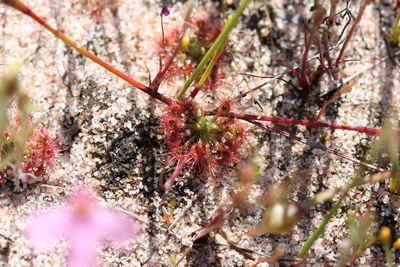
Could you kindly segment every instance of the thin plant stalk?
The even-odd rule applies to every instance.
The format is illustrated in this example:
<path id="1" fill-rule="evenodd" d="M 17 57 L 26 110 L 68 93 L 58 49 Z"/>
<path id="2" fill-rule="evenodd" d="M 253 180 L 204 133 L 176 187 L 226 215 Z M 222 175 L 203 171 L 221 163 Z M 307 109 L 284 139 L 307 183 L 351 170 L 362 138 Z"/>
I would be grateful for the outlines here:
<path id="1" fill-rule="evenodd" d="M 159 63 L 160 68 L 153 81 L 152 80 L 149 86 L 149 89 L 154 92 L 157 92 L 162 81 L 165 75 L 170 68 L 174 60 L 181 49 L 182 38 L 183 38 L 187 30 L 190 17 L 192 13 L 192 7 L 190 6 L 187 11 L 184 17 L 184 26 L 182 31 L 182 35 L 180 38 L 181 41 L 179 43 L 174 49 L 172 54 L 166 63 L 164 67 L 163 66 L 161 55 L 160 54 Z M 163 15 L 161 12 L 161 18 L 162 40 L 162 44 L 164 48 L 164 52 L 165 50 L 165 38 L 163 22 Z"/>
<path id="2" fill-rule="evenodd" d="M 378 135 L 381 129 L 373 128 L 358 127 L 332 124 L 328 123 L 319 121 L 307 120 L 298 120 L 286 118 L 267 116 L 261 116 L 249 114 L 244 114 L 229 113 L 220 116 L 222 116 L 239 119 L 250 121 L 263 121 L 287 125 L 302 125 L 307 127 L 322 128 L 328 128 L 336 130 L 342 130 L 355 131 L 360 133 L 364 133 L 372 135 Z M 206 114 L 211 116 L 212 114 Z"/>
<path id="3" fill-rule="evenodd" d="M 190 95 L 192 99 L 194 99 L 207 79 L 211 74 L 212 70 L 213 70 L 214 66 L 224 51 L 225 45 L 221 47 L 221 48 L 212 58 L 205 71 L 201 77 L 199 81 L 196 85 L 195 88 Z"/>
<path id="4" fill-rule="evenodd" d="M 384 248 L 384 252 L 386 265 L 388 267 L 393 267 L 394 260 L 393 259 L 393 253 L 389 246 L 386 245 Z"/>
<path id="5" fill-rule="evenodd" d="M 213 68 L 218 60 L 222 54 L 224 50 L 225 46 L 225 43 L 217 52 L 212 58 L 205 71 L 201 77 L 197 85 L 195 86 L 200 87 L 205 83 L 205 82 L 207 79 L 211 74 Z"/>
<path id="6" fill-rule="evenodd" d="M 292 140 L 302 143 L 314 149 L 314 148 L 322 150 L 339 157 L 350 161 L 355 163 L 373 170 L 383 172 L 384 170 L 371 164 L 355 158 L 353 158 L 346 154 L 320 144 L 316 143 L 310 143 L 307 139 L 299 137 L 296 135 L 280 129 L 278 128 L 269 126 L 261 123 L 257 121 L 253 121 L 249 120 L 250 123 L 268 131 L 269 132 L 273 132 L 280 135 Z"/>
<path id="7" fill-rule="evenodd" d="M 364 13 L 367 6 L 370 2 L 370 0 L 364 0 L 364 1 L 361 7 L 353 24 L 352 25 L 348 34 L 341 49 L 334 65 L 336 67 L 338 67 L 339 64 L 342 63 L 342 59 L 344 55 L 344 53 L 346 49 L 350 43 L 350 41 L 355 32 L 356 29 L 360 22 L 362 18 Z"/>
<path id="8" fill-rule="evenodd" d="M 207 52 L 198 65 L 190 77 L 186 81 L 183 87 L 178 93 L 178 99 L 182 98 L 186 92 L 195 80 L 202 72 L 211 59 L 224 45 L 231 31 L 235 27 L 239 20 L 243 12 L 251 0 L 242 0 L 239 6 L 235 12 L 229 17 L 223 30 L 217 38 L 211 47 Z"/>
<path id="9" fill-rule="evenodd" d="M 331 0 L 330 2 L 331 8 L 330 6 L 330 11 L 328 20 L 330 25 L 332 25 L 334 23 L 336 11 L 337 6 L 339 1 L 337 0 Z"/>
<path id="10" fill-rule="evenodd" d="M 344 94 L 349 92 L 351 91 L 354 84 L 355 83 L 354 80 L 350 80 L 349 82 L 340 87 L 338 91 L 327 101 L 324 104 L 318 113 L 315 117 L 315 120 L 319 120 L 320 118 L 325 112 L 329 105 L 330 105 L 334 102 Z"/>
<path id="11" fill-rule="evenodd" d="M 391 40 L 392 44 L 397 45 L 399 44 L 400 38 L 400 10 L 398 10 L 393 23 L 392 32 L 392 36 Z"/>
<path id="12" fill-rule="evenodd" d="M 299 85 L 303 88 L 309 88 L 310 85 L 308 80 L 307 71 L 307 60 L 309 52 L 311 47 L 312 39 L 314 33 L 310 33 L 310 38 L 308 38 L 308 33 L 307 18 L 305 18 L 304 27 L 304 31 L 305 47 L 302 58 L 301 63 L 301 68 L 300 73 L 298 77 Z M 295 70 L 290 67 L 290 69 Z"/>
<path id="13" fill-rule="evenodd" d="M 302 247 L 299 252 L 297 256 L 301 258 L 304 258 L 308 253 L 311 247 L 320 236 L 321 235 L 322 235 L 325 230 L 326 225 L 328 224 L 331 219 L 337 212 L 348 192 L 344 192 L 340 197 L 332 206 L 329 211 L 325 216 L 322 221 L 320 225 L 313 233 Z"/>
<path id="14" fill-rule="evenodd" d="M 320 225 L 319 226 L 308 239 L 304 244 L 298 253 L 297 257 L 303 258 L 307 255 L 312 246 L 319 237 L 324 233 L 326 225 L 328 224 L 331 219 L 338 211 L 343 201 L 347 196 L 347 195 L 351 189 L 359 185 L 360 185 L 360 179 L 356 177 L 351 180 L 342 193 L 339 198 L 332 206 L 328 212 L 323 219 Z"/>
<path id="15" fill-rule="evenodd" d="M 110 72 L 121 78 L 127 82 L 134 87 L 148 94 L 164 103 L 168 104 L 172 102 L 169 98 L 153 90 L 150 90 L 147 86 L 136 80 L 131 77 L 123 72 L 110 65 L 110 64 L 96 56 L 84 48 L 79 46 L 73 41 L 64 34 L 51 26 L 42 18 L 35 13 L 26 5 L 22 1 L 18 0 L 3 0 L 2 4 L 3 3 L 17 10 L 30 17 L 49 31 L 54 34 L 55 37 L 63 41 L 67 45 L 73 48 L 78 52 L 85 57 L 90 59 L 94 62 L 98 64 Z"/>

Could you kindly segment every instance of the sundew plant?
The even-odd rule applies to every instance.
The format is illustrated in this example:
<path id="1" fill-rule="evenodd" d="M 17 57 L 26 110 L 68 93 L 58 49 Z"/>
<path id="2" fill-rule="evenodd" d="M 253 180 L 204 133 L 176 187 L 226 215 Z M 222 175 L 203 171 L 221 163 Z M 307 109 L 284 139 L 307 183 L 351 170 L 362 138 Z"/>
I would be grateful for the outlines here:
<path id="1" fill-rule="evenodd" d="M 397 198 L 400 188 L 396 94 L 398 72 L 393 57 L 397 57 L 398 9 L 370 1 L 250 1 L 179 1 L 141 2 L 93 0 L 62 4 L 50 1 L 34 3 L 17 0 L 0 0 L 5 25 L 9 16 L 19 16 L 11 22 L 16 28 L 28 25 L 66 51 L 68 62 L 63 74 L 52 79 L 64 83 L 68 97 L 52 100 L 55 108 L 63 107 L 63 117 L 56 126 L 60 149 L 60 166 L 53 166 L 79 178 L 53 178 L 49 183 L 40 179 L 24 193 L 34 198 L 36 188 L 51 188 L 68 192 L 79 184 L 94 188 L 110 205 L 133 218 L 129 219 L 101 206 L 93 196 L 81 198 L 81 191 L 66 207 L 54 208 L 33 217 L 27 232 L 48 244 L 63 237 L 70 245 L 65 262 L 71 266 L 93 266 L 101 260 L 96 253 L 100 246 L 117 240 L 118 229 L 122 241 L 137 240 L 125 252 L 109 250 L 103 245 L 104 262 L 154 266 L 200 266 L 206 263 L 217 266 L 261 266 L 265 264 L 382 264 L 391 265 L 398 263 L 399 233 Z M 47 131 L 35 129 L 22 142 L 31 149 L 26 152 L 17 151 L 20 159 L 5 163 L 0 178 L 6 186 L 12 201 L 30 182 L 19 177 L 40 177 L 47 173 L 52 177 L 49 161 L 54 158 L 54 147 Z M 64 65 L 61 53 L 38 40 L 35 53 L 41 53 L 35 72 L 44 72 L 48 60 L 59 66 Z M 75 35 L 62 19 L 76 25 L 83 23 L 100 35 L 99 39 L 82 37 L 82 29 Z M 375 9 L 388 8 L 380 19 L 394 21 L 393 26 L 381 24 L 377 30 L 371 17 Z M 34 39 L 21 31 L 23 36 L 8 34 L 6 43 L 18 38 L 32 43 Z M 8 119 L 4 119 L 1 126 L 4 141 L 9 142 Z M 391 43 L 370 35 L 385 31 L 392 35 Z M 122 80 L 128 91 L 122 99 L 117 85 Z M 31 126 L 25 114 L 15 125 Z M 63 161 L 79 162 L 80 173 Z M 47 218 L 61 227 L 42 227 Z M 100 72 L 87 83 L 86 72 Z M 383 96 L 378 103 L 375 98 L 379 85 Z M 136 44 L 131 47 L 124 45 L 125 36 Z M 49 9 L 69 11 L 55 16 Z M 57 96 L 56 88 L 41 88 Z M 140 108 L 151 115 L 139 116 Z M 91 249 L 80 250 L 87 242 Z M 5 168 L 10 171 L 10 177 L 5 177 Z M 121 53 L 112 44 L 118 42 Z M 105 114 L 103 110 L 111 110 L 112 116 Z M 73 39 L 86 39 L 86 44 Z M 86 19 L 74 22 L 74 17 Z"/>

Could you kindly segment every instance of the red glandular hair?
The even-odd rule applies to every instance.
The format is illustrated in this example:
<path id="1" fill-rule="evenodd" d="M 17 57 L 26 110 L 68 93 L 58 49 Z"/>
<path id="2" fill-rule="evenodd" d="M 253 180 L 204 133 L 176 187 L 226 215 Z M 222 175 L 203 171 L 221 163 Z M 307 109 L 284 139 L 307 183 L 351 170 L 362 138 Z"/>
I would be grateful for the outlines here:
<path id="1" fill-rule="evenodd" d="M 196 118 L 196 112 L 201 113 L 201 109 L 192 102 L 186 101 L 181 102 L 176 102 L 168 106 L 161 120 L 161 124 L 166 137 L 166 141 L 171 154 L 174 159 L 191 163 L 196 166 L 207 172 L 212 172 L 217 167 L 226 167 L 236 163 L 240 157 L 240 149 L 244 143 L 245 135 L 245 127 L 235 119 L 231 118 L 215 117 L 207 117 L 201 118 L 212 122 L 213 128 L 210 133 L 206 135 L 196 132 L 195 124 L 199 121 L 198 115 Z M 231 102 L 220 103 L 220 113 L 225 112 L 230 112 Z"/>

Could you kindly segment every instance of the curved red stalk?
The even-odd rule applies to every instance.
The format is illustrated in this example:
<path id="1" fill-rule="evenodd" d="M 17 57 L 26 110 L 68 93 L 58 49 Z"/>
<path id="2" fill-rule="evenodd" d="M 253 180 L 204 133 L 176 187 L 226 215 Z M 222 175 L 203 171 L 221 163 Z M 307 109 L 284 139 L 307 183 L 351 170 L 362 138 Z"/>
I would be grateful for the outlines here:
<path id="1" fill-rule="evenodd" d="M 313 32 L 310 34 L 310 38 L 308 40 L 308 33 L 307 18 L 305 18 L 304 27 L 304 32 L 305 46 L 302 59 L 301 62 L 301 68 L 300 73 L 298 76 L 299 85 L 304 89 L 308 89 L 310 85 L 308 80 L 307 73 L 306 68 L 307 70 L 307 62 L 309 51 L 311 47 L 311 41 L 312 43 L 314 33 Z"/>
<path id="2" fill-rule="evenodd" d="M 328 128 L 338 130 L 356 131 L 356 132 L 369 134 L 372 135 L 376 135 L 380 133 L 380 129 L 375 128 L 357 127 L 340 125 L 327 123 L 326 122 L 307 120 L 297 120 L 285 118 L 277 117 L 265 116 L 261 116 L 250 114 L 241 114 L 230 113 L 226 114 L 220 115 L 221 116 L 239 119 L 250 121 L 263 121 L 275 123 L 279 124 L 292 125 L 303 125 L 307 127 L 324 128 Z"/>
<path id="3" fill-rule="evenodd" d="M 180 48 L 180 45 L 176 47 L 173 53 L 167 62 L 165 66 L 166 67 L 161 68 L 149 86 L 150 90 L 154 93 L 157 93 L 159 87 L 164 77 L 164 76 L 172 65 L 173 61 L 178 53 Z M 159 64 L 162 65 L 162 64 L 163 63 Z"/>
<path id="4" fill-rule="evenodd" d="M 83 47 L 79 47 L 75 42 L 70 39 L 65 35 L 56 29 L 51 26 L 43 19 L 36 14 L 27 6 L 22 2 L 18 0 L 3 0 L 3 3 L 12 7 L 26 15 L 30 17 L 45 28 L 55 35 L 59 39 L 69 46 L 73 48 L 85 57 L 90 59 L 104 68 L 127 82 L 131 85 L 153 97 L 166 104 L 172 103 L 172 100 L 156 91 L 152 90 L 148 87 L 119 70 L 112 66 L 110 64 L 91 53 Z"/>
<path id="5" fill-rule="evenodd" d="M 201 88 L 202 87 L 197 85 L 194 89 L 190 95 L 190 98 L 193 99 L 194 99 L 199 92 Z"/>
<path id="6" fill-rule="evenodd" d="M 328 63 L 328 68 L 329 70 L 332 69 L 332 60 L 330 54 L 328 40 L 329 42 L 327 35 L 325 34 L 322 41 L 324 51 L 324 55 Z"/>
<path id="7" fill-rule="evenodd" d="M 180 37 L 180 41 L 178 45 L 175 47 L 171 56 L 168 60 L 165 66 L 166 67 L 162 67 L 162 60 L 160 56 L 160 69 L 156 76 L 149 86 L 150 90 L 156 93 L 165 75 L 170 68 L 176 56 L 179 52 L 181 48 L 181 42 L 187 30 L 188 25 L 187 20 L 188 22 L 188 16 L 185 20 L 184 26 L 182 30 L 182 36 Z M 163 40 L 163 46 L 165 46 L 163 21 L 162 20 L 161 24 Z M 161 19 L 163 19 L 163 15 L 161 15 Z"/>
<path id="8" fill-rule="evenodd" d="M 342 59 L 344 55 L 344 53 L 349 44 L 352 37 L 357 27 L 361 20 L 367 6 L 370 2 L 372 0 L 364 0 L 364 1 L 356 18 L 350 29 L 350 30 L 347 36 L 341 49 L 334 65 L 336 67 L 338 67 L 339 64 L 342 63 Z"/>
<path id="9" fill-rule="evenodd" d="M 335 19 L 336 11 L 337 6 L 339 1 L 337 0 L 331 0 L 330 3 L 331 6 L 328 20 L 329 21 L 329 25 L 333 25 Z"/>
<path id="10" fill-rule="evenodd" d="M 322 43 L 319 35 L 316 35 L 316 40 L 319 56 L 320 64 L 322 67 L 324 72 L 326 69 L 326 67 L 325 67 L 323 55 L 324 55 L 322 47 Z"/>
<path id="11" fill-rule="evenodd" d="M 164 184 L 165 192 L 168 192 L 169 190 L 172 186 L 176 179 L 180 174 L 185 166 L 189 160 L 190 159 L 185 158 L 180 160 L 179 160 L 176 167 L 174 171 Z"/>

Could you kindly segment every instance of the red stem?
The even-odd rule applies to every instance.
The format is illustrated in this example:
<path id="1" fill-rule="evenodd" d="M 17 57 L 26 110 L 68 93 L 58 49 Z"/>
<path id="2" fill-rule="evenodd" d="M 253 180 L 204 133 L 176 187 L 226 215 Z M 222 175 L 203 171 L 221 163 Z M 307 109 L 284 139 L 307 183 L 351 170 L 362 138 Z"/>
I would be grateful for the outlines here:
<path id="1" fill-rule="evenodd" d="M 173 53 L 167 62 L 164 68 L 159 71 L 156 76 L 153 80 L 149 86 L 150 90 L 153 92 L 157 92 L 160 85 L 167 71 L 168 71 L 172 64 L 175 57 L 179 51 L 180 47 L 180 44 L 178 47 L 174 49 Z M 159 65 L 162 66 L 162 63 Z"/>
<path id="2" fill-rule="evenodd" d="M 338 67 L 338 65 L 343 62 L 341 62 L 345 51 L 349 44 L 352 37 L 353 36 L 356 29 L 361 20 L 367 5 L 369 4 L 370 0 L 364 0 L 364 1 L 356 18 L 353 24 L 352 25 L 350 30 L 346 38 L 334 65 L 334 67 Z"/>
<path id="3" fill-rule="evenodd" d="M 338 5 L 338 0 L 331 0 L 330 3 L 331 5 L 330 12 L 328 20 L 329 22 L 329 26 L 332 26 L 334 22 L 336 13 L 337 3 Z"/>
<path id="4" fill-rule="evenodd" d="M 327 33 L 326 32 L 323 38 L 323 41 L 324 55 L 328 63 L 329 70 L 332 69 L 332 60 L 330 56 L 329 46 L 328 41 Z"/>
<path id="5" fill-rule="evenodd" d="M 181 48 L 181 46 L 182 40 L 187 30 L 188 25 L 187 24 L 185 19 L 184 29 L 183 27 L 183 29 L 179 44 L 175 47 L 171 56 L 166 63 L 166 67 L 162 68 L 162 60 L 160 56 L 160 69 L 156 76 L 149 86 L 150 90 L 156 93 L 162 80 L 165 75 L 170 68 L 176 56 L 179 52 Z M 161 22 L 162 28 L 163 41 L 162 45 L 165 46 L 163 22 L 162 24 Z M 161 18 L 163 18 L 162 14 L 161 13 Z M 165 47 L 164 46 L 164 51 L 165 49 Z"/>
<path id="6" fill-rule="evenodd" d="M 166 104 L 172 103 L 172 100 L 165 96 L 155 91 L 151 90 L 145 85 L 119 70 L 112 66 L 110 64 L 91 53 L 83 47 L 79 47 L 75 42 L 70 39 L 65 35 L 56 29 L 51 26 L 43 19 L 36 14 L 27 6 L 22 2 L 18 0 L 3 0 L 3 3 L 12 7 L 17 10 L 30 17 L 45 28 L 51 32 L 59 39 L 69 46 L 73 48 L 81 54 L 86 57 L 90 59 L 104 68 L 127 82 L 134 87 L 144 92 L 153 97 Z"/>
<path id="7" fill-rule="evenodd" d="M 372 135 L 376 135 L 380 133 L 380 129 L 373 128 L 357 127 L 340 125 L 327 123 L 326 122 L 307 120 L 297 120 L 285 118 L 278 117 L 264 116 L 260 116 L 249 114 L 242 114 L 229 113 L 221 116 L 239 119 L 251 121 L 263 121 L 270 122 L 278 124 L 293 125 L 303 125 L 307 127 L 322 128 L 328 128 L 338 130 L 342 130 L 355 131 L 360 133 L 364 133 Z"/>
<path id="8" fill-rule="evenodd" d="M 190 99 L 194 99 L 199 92 L 201 88 L 200 86 L 196 86 L 192 92 L 190 96 L 192 98 Z"/>
<path id="9" fill-rule="evenodd" d="M 307 37 L 308 33 L 308 31 L 307 18 L 305 18 L 304 26 L 304 30 L 305 48 L 303 54 L 303 56 L 301 62 L 301 68 L 299 76 L 298 75 L 299 85 L 304 89 L 309 89 L 310 85 L 308 81 L 307 72 L 307 61 L 309 52 L 313 38 L 313 32 L 311 32 L 310 37 L 310 38 Z"/>
<path id="10" fill-rule="evenodd" d="M 167 180 L 164 185 L 164 188 L 167 193 L 172 186 L 179 175 L 182 171 L 186 164 L 187 164 L 188 160 L 187 158 L 184 158 L 179 160 L 176 167 L 174 171 L 171 175 Z"/>
<path id="11" fill-rule="evenodd" d="M 324 54 L 323 52 L 321 40 L 318 34 L 316 36 L 316 41 L 319 55 L 320 65 L 322 65 L 323 69 L 325 70 L 326 68 L 324 62 Z"/>

